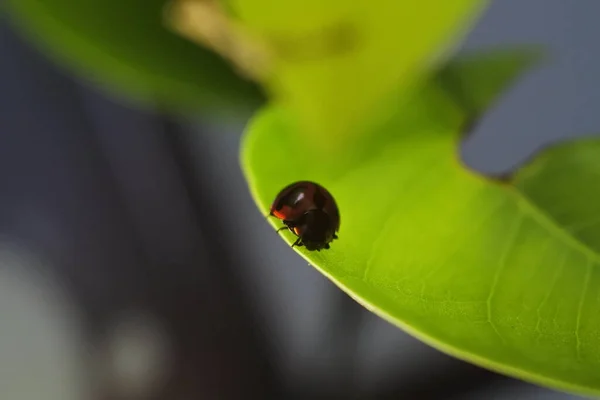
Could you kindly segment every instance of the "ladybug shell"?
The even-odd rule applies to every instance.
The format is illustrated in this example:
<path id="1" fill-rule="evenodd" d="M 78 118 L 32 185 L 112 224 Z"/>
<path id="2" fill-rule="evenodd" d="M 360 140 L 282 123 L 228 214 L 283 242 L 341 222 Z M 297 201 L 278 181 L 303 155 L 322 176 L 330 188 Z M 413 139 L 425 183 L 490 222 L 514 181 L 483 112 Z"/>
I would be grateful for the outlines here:
<path id="1" fill-rule="evenodd" d="M 269 214 L 284 221 L 293 221 L 297 220 L 310 210 L 320 210 L 330 216 L 334 231 L 339 231 L 340 219 L 337 205 L 331 194 L 323 187 L 313 182 L 307 181 L 300 181 L 286 186 L 278 195 L 271 206 Z"/>

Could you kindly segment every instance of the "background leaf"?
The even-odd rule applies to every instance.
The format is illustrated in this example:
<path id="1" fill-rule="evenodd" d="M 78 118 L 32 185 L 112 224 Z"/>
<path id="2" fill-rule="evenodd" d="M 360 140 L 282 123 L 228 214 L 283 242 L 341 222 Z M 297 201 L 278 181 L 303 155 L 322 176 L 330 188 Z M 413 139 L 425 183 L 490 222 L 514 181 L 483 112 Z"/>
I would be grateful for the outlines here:
<path id="1" fill-rule="evenodd" d="M 190 110 L 231 111 L 251 111 L 262 103 L 263 95 L 258 86 L 239 77 L 221 57 L 180 37 L 166 28 L 163 22 L 164 0 L 130 0 L 126 1 L 106 0 L 7 0 L 5 5 L 16 25 L 60 63 L 75 69 L 81 76 L 98 82 L 121 94 L 133 95 L 136 100 Z"/>
<path id="2" fill-rule="evenodd" d="M 582 226 L 598 218 L 600 199 L 593 182 L 600 164 L 600 140 L 581 141 L 555 148 L 536 159 L 509 183 L 489 180 L 461 166 L 458 154 L 459 131 L 468 116 L 463 106 L 454 104 L 440 80 L 436 78 L 413 99 L 407 103 L 385 125 L 370 133 L 373 144 L 327 157 L 316 149 L 320 144 L 305 140 L 284 108 L 268 108 L 248 128 L 242 159 L 252 193 L 264 213 L 280 189 L 295 180 L 308 179 L 321 183 L 331 191 L 339 205 L 342 219 L 339 237 L 330 250 L 316 254 L 300 249 L 300 254 L 361 304 L 426 342 L 450 354 L 488 368 L 537 383 L 582 393 L 600 393 L 600 267 L 598 225 Z M 519 70 L 523 71 L 533 59 L 506 52 L 494 62 L 479 62 L 477 57 L 454 61 L 445 70 L 464 71 L 498 90 Z M 463 98 L 492 100 L 490 91 L 486 96 L 472 95 Z M 469 85 L 469 93 L 481 86 Z M 291 232 L 285 240 L 292 243 Z"/>
<path id="3" fill-rule="evenodd" d="M 531 67 L 541 62 L 546 57 L 542 48 L 531 46 L 526 47 L 497 49 L 488 52 L 481 51 L 464 54 L 441 67 L 434 77 L 435 83 L 441 87 L 453 100 L 470 120 L 476 120 L 487 110 L 505 87 L 507 82 L 511 81 L 521 74 L 524 66 Z M 490 77 L 491 72 L 494 76 Z"/>
<path id="4" fill-rule="evenodd" d="M 487 2 L 480 0 L 458 0 L 450 2 L 427 0 L 418 2 L 390 0 L 380 1 L 375 4 L 370 1 L 325 1 L 317 0 L 285 2 L 269 0 L 229 0 L 228 3 L 245 26 L 264 40 L 272 53 L 272 72 L 266 83 L 275 98 L 287 107 L 309 136 L 323 142 L 323 146 L 334 145 L 340 135 L 347 137 L 360 132 L 365 121 L 378 107 L 378 103 L 392 91 L 410 90 L 437 65 L 441 57 L 460 37 Z"/>

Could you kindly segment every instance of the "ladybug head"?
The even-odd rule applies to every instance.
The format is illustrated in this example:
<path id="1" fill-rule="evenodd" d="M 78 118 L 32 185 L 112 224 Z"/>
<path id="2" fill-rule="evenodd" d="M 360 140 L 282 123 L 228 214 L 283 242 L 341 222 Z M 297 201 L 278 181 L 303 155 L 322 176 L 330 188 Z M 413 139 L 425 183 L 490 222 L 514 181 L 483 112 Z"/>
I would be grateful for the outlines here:
<path id="1" fill-rule="evenodd" d="M 303 245 L 309 250 L 329 249 L 329 243 L 336 237 L 335 233 L 336 225 L 327 213 L 319 209 L 315 209 L 305 212 L 295 225 L 294 231 L 299 237 Z"/>

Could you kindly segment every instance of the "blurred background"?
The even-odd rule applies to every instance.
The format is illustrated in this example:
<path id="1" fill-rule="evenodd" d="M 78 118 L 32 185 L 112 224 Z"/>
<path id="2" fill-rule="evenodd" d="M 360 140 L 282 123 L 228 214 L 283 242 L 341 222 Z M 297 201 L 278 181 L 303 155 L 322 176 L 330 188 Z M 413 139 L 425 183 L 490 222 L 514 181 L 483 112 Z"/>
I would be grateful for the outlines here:
<path id="1" fill-rule="evenodd" d="M 137 108 L 77 79 L 50 63 L 17 35 L 6 17 L 0 22 L 0 400 L 240 399 L 534 399 L 563 400 L 578 398 L 504 377 L 454 359 L 428 347 L 360 307 L 293 252 L 267 224 L 250 197 L 238 163 L 239 142 L 244 121 L 223 121 L 218 124 L 176 117 Z M 548 63 L 522 79 L 485 118 L 463 148 L 464 161 L 483 172 L 496 173 L 511 169 L 544 143 L 561 138 L 600 133 L 600 52 L 598 48 L 600 3 L 594 0 L 495 0 L 470 35 L 464 48 L 523 43 L 543 44 L 551 53 Z"/>

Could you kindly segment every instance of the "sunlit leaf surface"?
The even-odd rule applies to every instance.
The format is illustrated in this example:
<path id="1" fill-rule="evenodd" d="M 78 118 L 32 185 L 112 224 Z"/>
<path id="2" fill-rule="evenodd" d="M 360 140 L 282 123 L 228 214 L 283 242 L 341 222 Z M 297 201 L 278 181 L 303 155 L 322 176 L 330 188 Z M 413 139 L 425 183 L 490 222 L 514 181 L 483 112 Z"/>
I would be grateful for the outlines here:
<path id="1" fill-rule="evenodd" d="M 314 180 L 331 191 L 340 208 L 342 222 L 338 240 L 327 251 L 315 252 L 298 249 L 301 255 L 364 306 L 439 349 L 482 366 L 537 383 L 581 393 L 600 393 L 600 194 L 597 188 L 600 175 L 600 140 L 583 140 L 560 145 L 542 152 L 508 182 L 493 181 L 465 168 L 457 157 L 460 134 L 469 113 L 481 111 L 519 71 L 529 66 L 533 59 L 524 53 L 505 52 L 484 56 L 458 59 L 440 72 L 439 76 L 395 113 L 394 119 L 367 134 L 361 145 L 338 144 L 345 150 L 328 155 L 318 150 L 319 142 L 307 141 L 283 106 L 265 109 L 248 127 L 242 157 L 250 188 L 261 210 L 266 211 L 281 187 L 298 180 Z M 288 232 L 284 239 L 290 244 L 295 238 Z"/>

